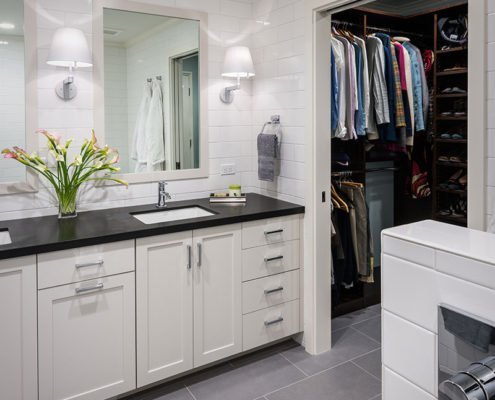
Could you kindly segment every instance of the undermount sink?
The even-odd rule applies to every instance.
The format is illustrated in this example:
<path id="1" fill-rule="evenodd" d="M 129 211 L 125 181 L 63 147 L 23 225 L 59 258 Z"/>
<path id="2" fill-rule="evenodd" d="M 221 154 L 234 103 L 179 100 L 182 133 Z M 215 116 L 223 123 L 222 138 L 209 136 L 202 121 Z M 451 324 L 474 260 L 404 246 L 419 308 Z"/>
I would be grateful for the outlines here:
<path id="1" fill-rule="evenodd" d="M 132 214 L 132 216 L 140 221 L 145 224 L 153 224 L 166 222 L 170 222 L 179 220 L 201 218 L 210 216 L 215 215 L 214 213 L 197 206 L 191 206 L 182 208 L 159 210 L 140 213 Z"/>
<path id="2" fill-rule="evenodd" d="M 7 229 L 1 229 L 0 227 L 0 245 L 12 244 L 10 243 L 12 243 L 10 235 Z"/>

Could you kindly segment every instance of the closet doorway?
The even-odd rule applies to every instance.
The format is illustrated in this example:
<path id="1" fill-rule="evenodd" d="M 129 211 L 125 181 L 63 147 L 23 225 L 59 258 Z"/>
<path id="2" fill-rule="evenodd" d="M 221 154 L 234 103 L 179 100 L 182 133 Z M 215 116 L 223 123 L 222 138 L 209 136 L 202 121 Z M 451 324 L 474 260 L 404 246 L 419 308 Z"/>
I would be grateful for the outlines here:
<path id="1" fill-rule="evenodd" d="M 312 164 L 308 166 L 309 187 L 314 194 L 308 207 L 310 220 L 305 227 L 314 231 L 314 245 L 306 249 L 308 259 L 314 262 L 313 279 L 328 279 L 331 289 L 315 283 L 312 293 L 316 299 L 313 312 L 321 318 L 313 321 L 314 352 L 324 351 L 330 340 L 323 330 L 332 323 L 322 317 L 325 306 L 318 298 L 328 299 L 331 306 L 326 308 L 331 318 L 380 302 L 380 231 L 388 227 L 429 219 L 482 229 L 484 217 L 484 170 L 485 92 L 484 85 L 485 2 L 465 1 L 380 0 L 372 1 L 312 1 L 307 7 L 307 29 L 311 28 L 310 78 L 308 124 L 313 133 L 307 151 Z M 324 194 L 329 182 L 331 195 L 327 202 Z M 332 250 L 328 251 L 328 238 L 333 235 Z"/>

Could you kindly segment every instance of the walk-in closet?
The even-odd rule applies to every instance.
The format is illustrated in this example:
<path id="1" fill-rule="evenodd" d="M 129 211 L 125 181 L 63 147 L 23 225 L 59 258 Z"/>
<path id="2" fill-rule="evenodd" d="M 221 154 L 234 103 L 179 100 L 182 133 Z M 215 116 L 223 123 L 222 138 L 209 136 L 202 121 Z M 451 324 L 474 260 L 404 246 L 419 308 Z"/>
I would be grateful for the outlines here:
<path id="1" fill-rule="evenodd" d="M 380 302 L 380 233 L 383 229 L 426 219 L 433 219 L 461 226 L 467 226 L 468 160 L 468 1 L 426 1 L 378 0 L 374 2 L 355 2 L 354 7 L 340 9 L 327 15 L 332 20 L 329 34 L 331 83 L 329 93 L 331 101 L 331 179 L 332 317 L 336 317 Z"/>

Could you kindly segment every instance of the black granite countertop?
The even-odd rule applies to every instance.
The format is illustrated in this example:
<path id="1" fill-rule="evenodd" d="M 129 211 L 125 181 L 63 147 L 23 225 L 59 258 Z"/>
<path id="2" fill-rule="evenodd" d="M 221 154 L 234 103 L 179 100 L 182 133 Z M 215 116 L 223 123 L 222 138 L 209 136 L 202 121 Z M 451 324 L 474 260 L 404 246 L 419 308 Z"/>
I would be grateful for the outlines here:
<path id="1" fill-rule="evenodd" d="M 147 205 L 91 211 L 80 213 L 76 219 L 58 220 L 57 215 L 5 221 L 0 221 L 0 230 L 8 229 L 13 243 L 0 246 L 0 259 L 4 259 L 84 246 L 99 244 L 176 232 L 244 222 L 267 218 L 305 213 L 305 207 L 257 194 L 247 194 L 247 204 L 241 205 L 210 204 L 208 199 L 201 199 L 173 202 L 169 202 L 168 209 L 180 208 L 196 205 L 215 213 L 215 215 L 199 218 L 147 225 L 134 218 L 131 214 L 157 210 L 154 205 Z"/>

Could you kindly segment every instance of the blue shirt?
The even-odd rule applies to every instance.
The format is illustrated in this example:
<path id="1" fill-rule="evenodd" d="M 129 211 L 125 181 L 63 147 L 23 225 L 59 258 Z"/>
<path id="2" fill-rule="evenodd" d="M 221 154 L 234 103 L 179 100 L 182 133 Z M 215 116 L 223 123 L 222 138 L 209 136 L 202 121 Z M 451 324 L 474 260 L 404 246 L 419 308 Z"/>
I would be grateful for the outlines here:
<path id="1" fill-rule="evenodd" d="M 363 67 L 363 55 L 362 50 L 359 45 L 353 42 L 353 46 L 355 50 L 356 60 L 357 91 L 358 93 L 358 109 L 355 114 L 355 127 L 357 135 L 362 136 L 366 135 L 366 126 L 364 104 L 364 91 L 363 84 L 364 86 Z"/>
<path id="2" fill-rule="evenodd" d="M 339 116 L 339 96 L 340 90 L 338 78 L 337 73 L 337 68 L 335 60 L 335 56 L 332 48 L 331 50 L 331 98 L 332 102 L 331 107 L 331 123 L 332 137 L 337 127 Z"/>
<path id="3" fill-rule="evenodd" d="M 414 46 L 407 42 L 403 43 L 403 47 L 407 49 L 409 55 L 411 60 L 411 67 L 413 86 L 413 91 L 415 119 L 415 131 L 421 131 L 425 130 L 425 126 L 423 104 L 423 92 L 421 72 L 421 68 L 423 68 L 422 60 L 418 60 L 417 52 Z"/>

